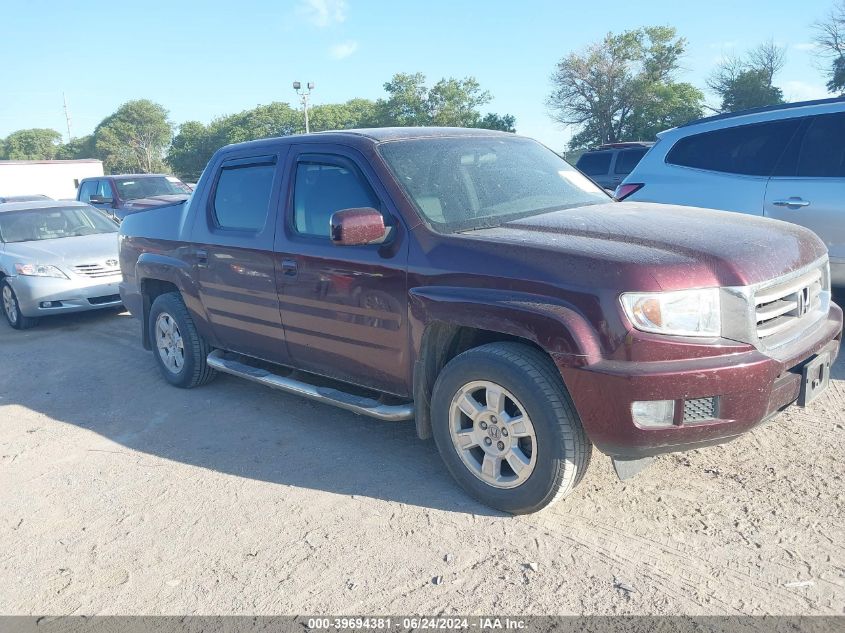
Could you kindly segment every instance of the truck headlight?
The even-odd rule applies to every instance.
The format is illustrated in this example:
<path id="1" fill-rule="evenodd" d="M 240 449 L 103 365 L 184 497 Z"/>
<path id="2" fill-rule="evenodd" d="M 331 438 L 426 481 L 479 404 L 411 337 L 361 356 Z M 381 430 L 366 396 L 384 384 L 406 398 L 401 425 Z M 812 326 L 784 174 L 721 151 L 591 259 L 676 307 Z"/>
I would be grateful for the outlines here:
<path id="1" fill-rule="evenodd" d="M 718 288 L 648 293 L 623 293 L 620 298 L 626 315 L 636 329 L 647 332 L 684 336 L 719 336 L 721 332 L 720 293 Z"/>
<path id="2" fill-rule="evenodd" d="M 15 263 L 15 270 L 18 275 L 29 276 L 48 277 L 68 279 L 67 275 L 56 267 L 51 265 L 31 264 Z"/>

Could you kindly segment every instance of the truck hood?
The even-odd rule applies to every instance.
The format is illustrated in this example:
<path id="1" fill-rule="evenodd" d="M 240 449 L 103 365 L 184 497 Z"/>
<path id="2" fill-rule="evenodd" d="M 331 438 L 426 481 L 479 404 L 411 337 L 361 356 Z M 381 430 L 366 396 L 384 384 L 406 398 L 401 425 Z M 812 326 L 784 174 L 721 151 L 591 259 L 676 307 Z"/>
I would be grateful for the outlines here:
<path id="1" fill-rule="evenodd" d="M 153 196 L 149 197 L 131 200 L 124 203 L 122 208 L 127 211 L 136 211 L 173 204 L 187 199 L 190 194 L 168 194 L 166 195 Z"/>
<path id="2" fill-rule="evenodd" d="M 570 258 L 593 270 L 601 268 L 612 274 L 615 267 L 617 277 L 643 278 L 650 276 L 662 290 L 699 287 L 748 285 L 766 281 L 808 265 L 826 255 L 826 246 L 814 233 L 796 225 L 760 217 L 698 208 L 649 203 L 623 202 L 587 206 L 551 212 L 512 221 L 498 227 L 465 232 L 465 236 L 522 245 L 527 248 L 564 253 Z"/>
<path id="3" fill-rule="evenodd" d="M 62 267 L 70 267 L 81 264 L 102 264 L 108 260 L 118 260 L 118 233 L 105 233 L 102 234 L 27 242 L 7 243 L 4 255 L 7 259 L 22 263 L 33 263 L 54 265 Z"/>

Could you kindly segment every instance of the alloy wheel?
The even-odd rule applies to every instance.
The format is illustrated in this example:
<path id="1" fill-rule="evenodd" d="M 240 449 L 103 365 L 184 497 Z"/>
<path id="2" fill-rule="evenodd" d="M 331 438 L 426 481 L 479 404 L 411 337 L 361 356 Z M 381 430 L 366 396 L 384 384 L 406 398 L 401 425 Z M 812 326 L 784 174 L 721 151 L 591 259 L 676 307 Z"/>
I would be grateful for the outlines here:
<path id="1" fill-rule="evenodd" d="M 184 342 L 175 319 L 169 313 L 163 312 L 156 318 L 155 331 L 156 346 L 160 357 L 167 370 L 174 374 L 179 374 L 184 366 L 185 358 Z"/>
<path id="2" fill-rule="evenodd" d="M 2 293 L 3 305 L 5 313 L 8 319 L 13 325 L 17 323 L 18 319 L 18 311 L 16 301 L 12 290 L 10 286 L 7 284 L 3 286 Z"/>
<path id="3" fill-rule="evenodd" d="M 449 430 L 453 445 L 465 466 L 479 479 L 496 488 L 509 489 L 524 484 L 535 468 L 537 457 L 537 441 L 534 427 L 524 407 L 513 394 L 494 382 L 484 380 L 470 382 L 459 389 L 452 400 L 450 408 Z"/>

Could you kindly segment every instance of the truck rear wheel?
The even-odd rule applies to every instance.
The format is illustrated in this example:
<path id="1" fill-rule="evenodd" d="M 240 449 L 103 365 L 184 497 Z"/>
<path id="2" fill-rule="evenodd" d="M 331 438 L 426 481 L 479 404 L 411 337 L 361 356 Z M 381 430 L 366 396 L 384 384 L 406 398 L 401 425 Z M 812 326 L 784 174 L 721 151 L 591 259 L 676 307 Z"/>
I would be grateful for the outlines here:
<path id="1" fill-rule="evenodd" d="M 489 344 L 466 351 L 450 361 L 438 376 L 432 395 L 432 431 L 439 451 L 449 471 L 462 487 L 478 500 L 494 508 L 515 514 L 530 513 L 541 509 L 563 498 L 579 483 L 588 466 L 592 448 L 557 370 L 549 358 L 537 350 L 519 343 L 506 342 Z"/>
<path id="2" fill-rule="evenodd" d="M 170 384 L 182 388 L 191 388 L 209 383 L 217 373 L 207 365 L 207 357 L 211 350 L 204 338 L 200 336 L 186 307 L 178 292 L 170 292 L 158 296 L 151 307 L 148 322 L 149 334 L 155 358 L 163 376 Z"/>

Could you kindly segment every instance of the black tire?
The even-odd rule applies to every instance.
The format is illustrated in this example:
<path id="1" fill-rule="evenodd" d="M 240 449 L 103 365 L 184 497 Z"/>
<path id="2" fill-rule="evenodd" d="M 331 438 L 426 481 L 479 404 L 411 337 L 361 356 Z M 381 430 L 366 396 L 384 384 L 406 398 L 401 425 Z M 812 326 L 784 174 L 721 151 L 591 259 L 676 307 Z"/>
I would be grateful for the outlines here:
<path id="1" fill-rule="evenodd" d="M 162 375 L 170 384 L 182 388 L 191 388 L 206 384 L 216 376 L 216 372 L 207 365 L 207 356 L 212 350 L 204 338 L 200 336 L 179 292 L 171 292 L 157 296 L 151 307 L 148 322 L 150 340 L 153 348 L 153 353 Z M 180 367 L 175 370 L 167 366 L 157 343 L 156 326 L 160 316 L 166 316 L 174 321 L 182 341 L 183 361 Z"/>
<path id="2" fill-rule="evenodd" d="M 523 514 L 537 511 L 560 500 L 572 491 L 585 474 L 591 457 L 592 446 L 585 433 L 558 371 L 548 356 L 533 348 L 520 343 L 504 342 L 484 345 L 464 352 L 450 361 L 438 376 L 433 392 L 431 410 L 433 435 L 439 451 L 450 473 L 467 492 L 486 505 L 513 514 Z M 450 412 L 453 400 L 464 386 L 476 381 L 489 381 L 503 387 L 518 400 L 531 420 L 536 438 L 536 462 L 526 480 L 515 487 L 503 489 L 482 480 L 464 463 L 452 440 L 450 429 Z"/>
<path id="3" fill-rule="evenodd" d="M 29 317 L 22 315 L 20 309 L 17 297 L 13 289 L 6 278 L 0 284 L 0 303 L 3 307 L 4 316 L 11 327 L 18 330 L 23 330 L 31 328 L 38 324 L 39 320 L 37 317 Z M 12 314 L 6 309 L 5 299 L 7 291 L 10 294 Z"/>

